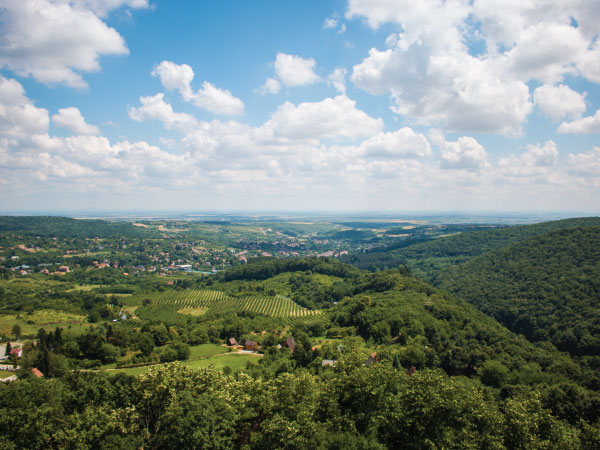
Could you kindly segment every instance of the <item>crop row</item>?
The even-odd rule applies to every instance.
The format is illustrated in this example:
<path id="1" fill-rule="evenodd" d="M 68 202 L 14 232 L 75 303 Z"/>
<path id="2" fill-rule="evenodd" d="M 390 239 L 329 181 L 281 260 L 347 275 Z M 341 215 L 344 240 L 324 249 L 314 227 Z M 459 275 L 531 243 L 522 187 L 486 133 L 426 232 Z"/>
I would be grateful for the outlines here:
<path id="1" fill-rule="evenodd" d="M 228 310 L 253 312 L 274 317 L 303 318 L 318 315 L 319 311 L 312 311 L 300 306 L 287 297 L 280 296 L 274 297 L 255 296 L 240 298 L 230 297 L 219 291 L 197 290 L 186 290 L 187 291 L 164 292 L 152 302 L 152 306 L 161 311 L 168 309 L 179 310 L 185 310 L 185 308 L 204 308 L 216 312 Z"/>

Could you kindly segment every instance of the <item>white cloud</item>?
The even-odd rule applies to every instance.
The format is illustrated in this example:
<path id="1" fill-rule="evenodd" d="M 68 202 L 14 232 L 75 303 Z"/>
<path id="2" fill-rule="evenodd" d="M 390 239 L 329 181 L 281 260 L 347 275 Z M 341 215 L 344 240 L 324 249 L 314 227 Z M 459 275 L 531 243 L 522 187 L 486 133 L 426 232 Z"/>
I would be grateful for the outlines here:
<path id="1" fill-rule="evenodd" d="M 173 129 L 188 130 L 192 128 L 196 125 L 196 121 L 193 116 L 185 113 L 178 113 L 174 112 L 170 104 L 164 102 L 164 93 L 159 93 L 153 96 L 140 97 L 140 101 L 143 105 L 139 108 L 131 107 L 127 110 L 130 118 L 137 121 L 158 120 L 162 122 L 166 129 L 170 130 Z"/>
<path id="2" fill-rule="evenodd" d="M 194 77 L 194 73 L 191 67 L 186 64 L 179 65 L 173 62 L 164 60 L 151 71 L 151 75 L 159 77 L 162 85 L 168 90 L 178 90 L 183 99 L 187 101 L 191 101 L 194 95 L 191 88 L 190 84 Z"/>
<path id="3" fill-rule="evenodd" d="M 332 86 L 342 94 L 346 94 L 346 84 L 345 79 L 348 71 L 344 68 L 338 67 L 328 76 L 327 81 L 328 85 Z"/>
<path id="4" fill-rule="evenodd" d="M 580 94 L 569 87 L 562 84 L 557 86 L 545 85 L 538 87 L 534 93 L 534 100 L 541 113 L 549 117 L 555 121 L 558 121 L 567 117 L 573 118 L 578 117 L 586 110 L 585 98 L 585 94 Z"/>
<path id="5" fill-rule="evenodd" d="M 310 103 L 300 103 L 297 107 L 289 102 L 281 105 L 264 127 L 269 130 L 275 135 L 292 139 L 349 138 L 354 139 L 372 135 L 381 131 L 383 127 L 383 121 L 369 116 L 364 112 L 356 108 L 356 102 L 343 95 L 332 98 L 328 98 L 320 102 Z"/>
<path id="6" fill-rule="evenodd" d="M 538 145 L 527 145 L 526 150 L 523 154 L 519 156 L 513 155 L 500 159 L 499 166 L 504 167 L 513 167 L 518 171 L 525 170 L 526 174 L 532 173 L 527 169 L 537 167 L 551 167 L 556 165 L 559 153 L 555 143 L 551 139 L 542 146 Z"/>
<path id="7" fill-rule="evenodd" d="M 600 10 L 586 2 L 575 0 L 566 2 L 485 0 L 428 0 L 416 3 L 408 0 L 385 1 L 349 0 L 346 15 L 348 19 L 363 18 L 373 29 L 390 22 L 402 30 L 387 38 L 388 50 L 371 49 L 368 56 L 354 67 L 351 79 L 357 86 L 373 94 L 390 94 L 395 103 L 394 111 L 420 124 L 440 126 L 450 130 L 500 133 L 512 136 L 520 135 L 528 116 L 533 110 L 527 83 L 535 78 L 549 85 L 557 84 L 568 74 L 573 76 L 582 75 L 592 81 L 600 80 L 600 46 L 597 37 L 600 32 Z M 576 102 L 555 115 L 574 115 L 581 110 L 581 103 L 571 95 L 570 100 Z"/>
<path id="8" fill-rule="evenodd" d="M 191 88 L 190 84 L 194 77 L 194 73 L 191 67 L 186 64 L 179 65 L 170 61 L 163 61 L 153 69 L 152 75 L 158 77 L 165 88 L 169 90 L 177 90 L 185 101 L 190 101 L 199 108 L 204 109 L 212 113 L 222 115 L 241 115 L 244 111 L 244 103 L 238 98 L 232 95 L 230 91 L 218 88 L 212 84 L 206 81 L 202 83 L 202 88 L 195 92 Z"/>
<path id="9" fill-rule="evenodd" d="M 579 119 L 569 122 L 562 122 L 558 128 L 558 132 L 565 134 L 569 133 L 574 134 L 581 134 L 600 133 L 600 110 L 597 110 L 594 116 L 590 116 Z"/>
<path id="10" fill-rule="evenodd" d="M 368 139 L 361 143 L 360 148 L 364 153 L 366 157 L 381 159 L 412 158 L 423 158 L 431 155 L 432 152 L 429 143 L 424 135 L 416 133 L 410 128 L 406 127 L 391 133 L 382 133 Z"/>
<path id="11" fill-rule="evenodd" d="M 98 15 L 102 17 L 106 16 L 112 10 L 122 7 L 126 7 L 138 9 L 148 8 L 148 0 L 75 0 L 73 3 L 86 7 L 93 11 Z"/>
<path id="12" fill-rule="evenodd" d="M 0 75 L 0 136 L 4 138 L 22 139 L 34 135 L 44 133 L 47 131 L 49 124 L 49 118 L 48 111 L 44 109 L 36 107 L 30 99 L 26 96 L 23 88 L 20 83 L 12 79 L 6 79 Z"/>
<path id="13" fill-rule="evenodd" d="M 286 86 L 290 87 L 314 84 L 322 80 L 314 71 L 316 63 L 313 58 L 306 59 L 296 55 L 291 55 L 279 52 L 274 63 L 275 72 L 279 80 Z"/>
<path id="14" fill-rule="evenodd" d="M 193 99 L 193 103 L 198 107 L 206 110 L 215 114 L 228 115 L 239 115 L 244 113 L 244 103 L 238 98 L 232 95 L 230 91 L 217 88 L 209 82 L 205 81 L 202 86 L 202 88 L 195 93 Z"/>
<path id="15" fill-rule="evenodd" d="M 281 88 L 281 83 L 277 80 L 273 78 L 269 77 L 266 81 L 261 87 L 256 89 L 256 92 L 261 95 L 272 94 L 276 94 L 280 92 Z"/>
<path id="16" fill-rule="evenodd" d="M 441 151 L 440 158 L 440 167 L 444 169 L 459 169 L 478 170 L 486 168 L 490 166 L 487 160 L 488 155 L 484 147 L 473 138 L 465 136 L 459 137 L 457 141 L 446 141 L 444 134 L 440 129 L 432 129 L 429 136 L 432 143 L 438 147 Z"/>
<path id="17" fill-rule="evenodd" d="M 123 39 L 115 29 L 108 26 L 90 9 L 86 9 L 87 3 L 73 4 L 72 2 L 44 0 L 3 0 L 0 18 L 0 33 L 3 37 L 0 41 L 0 67 L 4 67 L 22 76 L 31 76 L 42 83 L 60 83 L 79 88 L 86 87 L 86 83 L 82 78 L 80 72 L 91 72 L 101 69 L 98 60 L 101 55 L 118 55 L 127 54 L 128 50 Z M 103 11 L 107 12 L 111 8 L 105 4 Z M 113 1 L 115 5 L 124 3 Z"/>
<path id="18" fill-rule="evenodd" d="M 589 179 L 591 183 L 600 186 L 600 147 L 595 147 L 587 153 L 573 154 L 569 154 L 567 160 L 566 166 L 568 171 L 574 175 Z"/>
<path id="19" fill-rule="evenodd" d="M 97 126 L 86 123 L 79 109 L 75 107 L 69 107 L 60 109 L 59 109 L 58 113 L 52 116 L 52 122 L 57 126 L 65 128 L 76 134 L 83 135 L 97 135 L 101 133 Z"/>

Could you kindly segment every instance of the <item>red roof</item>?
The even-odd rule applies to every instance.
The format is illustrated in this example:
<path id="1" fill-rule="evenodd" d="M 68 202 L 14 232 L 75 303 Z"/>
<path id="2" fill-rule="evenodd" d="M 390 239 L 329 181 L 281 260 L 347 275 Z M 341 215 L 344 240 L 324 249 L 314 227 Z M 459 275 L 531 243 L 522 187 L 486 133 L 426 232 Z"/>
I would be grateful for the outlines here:
<path id="1" fill-rule="evenodd" d="M 32 372 L 36 377 L 40 378 L 44 376 L 42 372 L 36 368 L 34 368 L 33 367 Z"/>
<path id="2" fill-rule="evenodd" d="M 22 350 L 21 348 L 14 348 L 10 350 L 9 354 L 12 355 L 21 356 Z"/>

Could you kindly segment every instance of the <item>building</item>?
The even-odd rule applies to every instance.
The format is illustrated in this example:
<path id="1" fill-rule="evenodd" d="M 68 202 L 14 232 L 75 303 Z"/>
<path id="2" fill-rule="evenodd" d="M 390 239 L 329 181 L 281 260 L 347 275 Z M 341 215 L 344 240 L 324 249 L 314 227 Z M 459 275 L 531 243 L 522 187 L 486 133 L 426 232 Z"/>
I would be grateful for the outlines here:
<path id="1" fill-rule="evenodd" d="M 294 338 L 292 337 L 288 337 L 285 341 L 284 346 L 288 348 L 293 352 L 296 347 L 296 343 Z"/>
<path id="2" fill-rule="evenodd" d="M 257 351 L 258 349 L 258 343 L 255 341 L 250 340 L 246 340 L 244 346 L 245 350 L 253 351 Z"/>

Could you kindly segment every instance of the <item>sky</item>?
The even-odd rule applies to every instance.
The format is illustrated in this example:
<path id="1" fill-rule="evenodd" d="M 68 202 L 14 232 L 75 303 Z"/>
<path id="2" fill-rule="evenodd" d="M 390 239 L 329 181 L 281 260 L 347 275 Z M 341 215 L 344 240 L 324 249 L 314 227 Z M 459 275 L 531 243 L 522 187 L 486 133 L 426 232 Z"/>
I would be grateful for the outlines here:
<path id="1" fill-rule="evenodd" d="M 217 0 L 0 0 L 0 211 L 206 211 L 213 210 L 310 211 L 566 211 L 600 213 L 600 0 Z"/>

